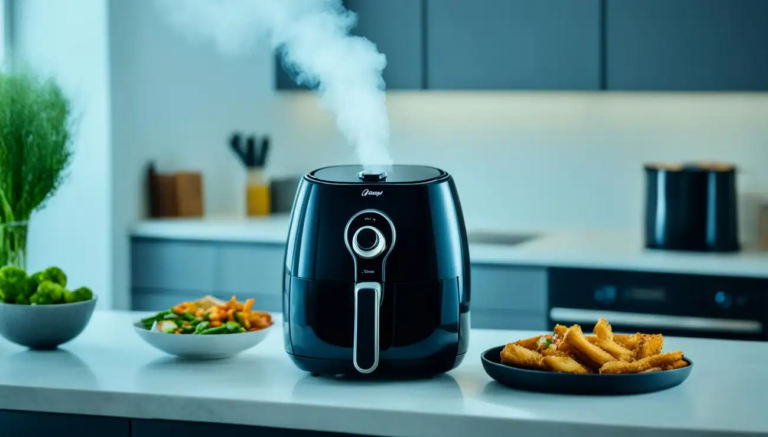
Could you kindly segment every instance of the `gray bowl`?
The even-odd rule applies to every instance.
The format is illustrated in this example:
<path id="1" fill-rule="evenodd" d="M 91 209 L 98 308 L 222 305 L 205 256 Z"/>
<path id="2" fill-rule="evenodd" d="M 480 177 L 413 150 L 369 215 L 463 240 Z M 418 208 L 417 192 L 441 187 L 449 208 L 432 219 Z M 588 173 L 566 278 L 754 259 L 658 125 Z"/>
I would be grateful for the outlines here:
<path id="1" fill-rule="evenodd" d="M 0 335 L 11 342 L 33 349 L 53 349 L 76 338 L 85 328 L 90 320 L 97 302 L 97 297 L 95 294 L 92 300 L 68 304 L 46 305 L 20 305 L 0 303 Z"/>

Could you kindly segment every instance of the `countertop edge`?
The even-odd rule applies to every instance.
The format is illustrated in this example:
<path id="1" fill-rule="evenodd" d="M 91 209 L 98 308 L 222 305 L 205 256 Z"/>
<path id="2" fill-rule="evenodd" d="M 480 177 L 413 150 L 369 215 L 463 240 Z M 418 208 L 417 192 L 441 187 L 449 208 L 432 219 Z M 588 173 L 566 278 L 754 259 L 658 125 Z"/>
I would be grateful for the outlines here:
<path id="1" fill-rule="evenodd" d="M 593 231 L 577 231 L 542 233 L 539 237 L 519 245 L 509 246 L 490 244 L 470 243 L 470 257 L 473 264 L 528 267 L 578 268 L 720 276 L 768 279 L 768 252 L 757 251 L 748 249 L 738 253 L 704 253 L 649 250 L 644 248 L 639 237 L 629 232 Z M 225 218 L 221 219 L 214 218 L 197 220 L 150 220 L 137 223 L 128 234 L 133 238 L 215 243 L 285 245 L 289 219 L 286 214 L 262 219 L 242 220 Z"/>
<path id="2" fill-rule="evenodd" d="M 437 413 L 416 413 L 398 410 L 380 410 L 310 405 L 294 403 L 223 399 L 217 400 L 218 408 L 210 408 L 210 399 L 171 396 L 167 395 L 112 392 L 92 392 L 87 390 L 38 387 L 1 387 L 0 410 L 43 413 L 82 415 L 144 420 L 163 420 L 205 423 L 215 423 L 300 430 L 369 435 L 387 437 L 407 437 L 417 435 L 425 437 L 463 437 L 467 435 L 508 436 L 511 431 L 527 436 L 582 435 L 608 432 L 610 436 L 619 432 L 626 437 L 643 437 L 651 433 L 656 436 L 693 436 L 705 430 L 652 426 L 642 427 L 545 420 L 486 417 L 468 417 Z M 731 436 L 740 434 L 732 431 L 707 429 L 707 436 Z M 189 405 L 195 401 L 206 403 L 206 407 Z M 99 411 L 84 407 L 84 405 L 99 405 Z M 189 410 L 195 410 L 195 420 L 190 420 Z M 54 407 L 40 408 L 41 401 Z M 117 396 L 130 399 L 116 402 Z M 129 410 L 118 405 L 131 404 Z M 303 417 L 306 421 L 295 421 L 296 417 Z M 178 401 L 173 404 L 169 399 Z M 226 416 L 219 412 L 226 411 Z"/>

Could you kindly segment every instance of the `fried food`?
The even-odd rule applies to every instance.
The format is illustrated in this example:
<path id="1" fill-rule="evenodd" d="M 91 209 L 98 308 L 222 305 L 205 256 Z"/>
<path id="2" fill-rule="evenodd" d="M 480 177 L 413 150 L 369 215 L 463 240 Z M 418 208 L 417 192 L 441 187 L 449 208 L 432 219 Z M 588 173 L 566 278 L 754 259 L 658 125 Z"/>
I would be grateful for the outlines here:
<path id="1" fill-rule="evenodd" d="M 555 335 L 562 339 L 564 336 L 568 328 L 564 325 L 556 324 L 553 331 Z"/>
<path id="2" fill-rule="evenodd" d="M 632 350 L 636 349 L 638 343 L 642 337 L 642 334 L 638 333 L 634 334 L 614 334 L 613 337 L 614 342 L 627 349 Z"/>
<path id="3" fill-rule="evenodd" d="M 544 370 L 542 363 L 543 356 L 537 352 L 525 348 L 519 345 L 510 342 L 501 352 L 501 362 L 505 364 L 523 368 Z"/>
<path id="4" fill-rule="evenodd" d="M 599 338 L 603 340 L 613 340 L 614 335 L 612 331 L 612 328 L 606 319 L 602 318 L 598 320 L 598 321 L 593 330 L 594 334 Z"/>
<path id="5" fill-rule="evenodd" d="M 682 351 L 663 353 L 663 334 L 615 334 L 609 322 L 602 318 L 597 321 L 593 330 L 594 335 L 585 335 L 580 325 L 575 324 L 570 327 L 558 324 L 553 329 L 552 334 L 539 335 L 507 344 L 500 354 L 502 363 L 512 366 L 530 369 L 554 372 L 578 374 L 627 374 L 660 372 L 682 368 L 690 364 L 684 360 Z"/>
<path id="6" fill-rule="evenodd" d="M 639 360 L 660 353 L 663 348 L 663 336 L 659 334 L 653 335 L 641 335 L 641 338 L 636 348 L 636 359 Z"/>
<path id="7" fill-rule="evenodd" d="M 545 356 L 542 360 L 542 364 L 545 369 L 553 372 L 570 373 L 594 373 L 572 358 L 565 356 Z"/>
<path id="8" fill-rule="evenodd" d="M 572 325 L 566 332 L 563 341 L 578 350 L 595 363 L 601 366 L 607 363 L 615 360 L 615 358 L 607 352 L 600 348 L 590 343 L 584 336 L 580 326 L 578 325 Z"/>
<path id="9" fill-rule="evenodd" d="M 664 367 L 663 370 L 672 370 L 681 368 L 686 367 L 688 366 L 688 362 L 685 362 L 687 361 L 681 359 L 681 360 L 675 362 L 671 364 Z"/>
<path id="10" fill-rule="evenodd" d="M 607 352 L 616 359 L 629 362 L 635 358 L 635 355 L 632 351 L 621 346 L 610 339 L 606 339 L 595 336 L 596 337 L 589 337 L 590 343 L 591 343 Z"/>
<path id="11" fill-rule="evenodd" d="M 531 338 L 519 340 L 515 342 L 515 344 L 523 347 L 530 350 L 537 350 L 539 344 L 539 340 L 544 336 L 542 335 L 531 337 Z"/>
<path id="12" fill-rule="evenodd" d="M 602 374 L 640 373 L 653 368 L 658 367 L 662 368 L 678 361 L 682 359 L 683 355 L 682 351 L 675 351 L 651 356 L 640 360 L 635 361 L 630 363 L 618 360 L 606 363 L 601 367 L 599 372 Z"/>
<path id="13" fill-rule="evenodd" d="M 538 352 L 544 357 L 550 356 L 555 357 L 570 357 L 572 356 L 568 353 L 563 351 L 555 347 L 547 347 L 549 348 L 540 349 Z"/>

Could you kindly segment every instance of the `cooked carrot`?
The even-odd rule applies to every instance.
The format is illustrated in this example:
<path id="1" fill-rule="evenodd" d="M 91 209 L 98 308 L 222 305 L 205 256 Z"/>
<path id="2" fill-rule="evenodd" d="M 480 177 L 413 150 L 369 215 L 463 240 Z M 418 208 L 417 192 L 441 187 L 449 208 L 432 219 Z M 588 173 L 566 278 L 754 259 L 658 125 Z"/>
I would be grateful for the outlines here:
<path id="1" fill-rule="evenodd" d="M 234 309 L 231 309 L 227 311 L 227 319 L 230 321 L 235 321 L 234 318 Z"/>
<path id="2" fill-rule="evenodd" d="M 246 301 L 243 308 L 244 313 L 245 312 L 250 312 L 255 300 L 254 298 L 251 298 L 247 300 Z"/>
<path id="3" fill-rule="evenodd" d="M 216 327 L 221 326 L 222 323 L 220 321 L 216 320 L 217 321 L 211 321 L 210 324 L 211 327 Z"/>

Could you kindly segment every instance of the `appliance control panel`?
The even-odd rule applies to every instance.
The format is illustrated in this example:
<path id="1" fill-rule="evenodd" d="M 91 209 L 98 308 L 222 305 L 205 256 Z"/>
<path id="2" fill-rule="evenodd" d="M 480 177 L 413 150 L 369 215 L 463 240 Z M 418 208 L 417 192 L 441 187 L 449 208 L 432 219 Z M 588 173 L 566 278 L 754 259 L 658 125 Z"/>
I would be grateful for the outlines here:
<path id="1" fill-rule="evenodd" d="M 629 332 L 651 331 L 674 335 L 753 340 L 768 340 L 768 315 L 764 308 L 768 307 L 768 279 L 648 272 L 568 268 L 550 268 L 548 272 L 550 322 L 565 324 L 579 323 L 587 326 L 601 317 L 607 318 L 617 329 Z"/>
<path id="2" fill-rule="evenodd" d="M 396 238 L 396 233 L 394 225 L 389 217 L 381 211 L 369 209 L 358 212 L 349 220 L 345 229 L 344 236 L 346 245 L 355 262 L 356 282 L 374 281 L 383 283 L 385 275 L 386 259 L 394 246 Z"/>

